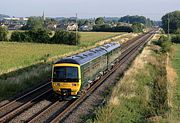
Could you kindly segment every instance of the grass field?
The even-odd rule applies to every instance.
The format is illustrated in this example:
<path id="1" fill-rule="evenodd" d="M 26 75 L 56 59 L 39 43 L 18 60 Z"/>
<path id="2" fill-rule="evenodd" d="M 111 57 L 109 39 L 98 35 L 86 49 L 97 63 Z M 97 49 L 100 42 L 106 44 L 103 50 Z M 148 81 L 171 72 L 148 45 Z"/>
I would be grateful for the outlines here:
<path id="1" fill-rule="evenodd" d="M 173 66 L 176 71 L 176 72 L 178 76 L 177 87 L 177 91 L 176 94 L 177 92 L 176 97 L 177 95 L 176 101 L 179 108 L 180 110 L 180 44 L 176 45 L 175 46 L 175 55 L 173 59 Z"/>
<path id="2" fill-rule="evenodd" d="M 180 84 L 180 44 L 179 44 L 175 46 L 175 51 L 176 51 L 173 61 L 173 65 L 176 70 L 177 73 L 179 77 L 178 81 L 179 81 Z"/>
<path id="3" fill-rule="evenodd" d="M 86 46 L 93 45 L 98 41 L 109 38 L 110 37 L 112 37 L 123 33 L 117 33 L 111 32 L 113 33 L 109 32 L 80 32 L 81 38 L 81 43 L 80 41 L 81 46 Z"/>
<path id="4" fill-rule="evenodd" d="M 55 44 L 45 44 L 31 43 L 27 43 L 7 42 L 0 42 L 0 73 L 13 70 L 17 68 L 30 65 L 37 62 L 45 59 L 48 57 L 58 56 L 61 55 L 75 51 L 76 51 L 84 47 L 91 46 L 93 45 L 100 40 L 106 39 L 120 34 L 122 33 L 118 33 L 100 32 L 80 32 L 81 36 L 81 38 L 80 45 L 78 46 L 59 45 Z"/>

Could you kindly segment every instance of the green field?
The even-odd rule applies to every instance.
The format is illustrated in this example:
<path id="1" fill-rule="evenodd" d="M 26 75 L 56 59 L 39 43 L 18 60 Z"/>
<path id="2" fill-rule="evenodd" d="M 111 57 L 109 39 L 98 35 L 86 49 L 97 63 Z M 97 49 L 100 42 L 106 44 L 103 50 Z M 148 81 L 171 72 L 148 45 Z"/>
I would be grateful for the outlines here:
<path id="1" fill-rule="evenodd" d="M 173 65 L 176 70 L 179 77 L 179 83 L 180 81 L 180 44 L 179 44 L 175 46 L 175 52 L 176 50 L 175 55 L 173 61 Z"/>
<path id="2" fill-rule="evenodd" d="M 80 32 L 81 38 L 80 45 L 78 46 L 61 45 L 53 44 L 45 44 L 31 43 L 27 43 L 7 42 L 0 42 L 0 73 L 7 72 L 5 71 L 12 70 L 17 69 L 17 68 L 30 65 L 39 61 L 46 59 L 47 57 L 49 58 L 54 56 L 61 55 L 75 51 L 76 51 L 84 47 L 91 46 L 93 45 L 100 40 L 106 39 L 120 34 L 122 33 L 118 33 L 100 32 Z"/>
<path id="3" fill-rule="evenodd" d="M 177 87 L 177 96 L 176 100 L 177 98 L 176 102 L 177 100 L 177 104 L 180 108 L 180 44 L 176 45 L 175 46 L 175 55 L 173 59 L 173 66 L 175 69 L 178 76 Z"/>

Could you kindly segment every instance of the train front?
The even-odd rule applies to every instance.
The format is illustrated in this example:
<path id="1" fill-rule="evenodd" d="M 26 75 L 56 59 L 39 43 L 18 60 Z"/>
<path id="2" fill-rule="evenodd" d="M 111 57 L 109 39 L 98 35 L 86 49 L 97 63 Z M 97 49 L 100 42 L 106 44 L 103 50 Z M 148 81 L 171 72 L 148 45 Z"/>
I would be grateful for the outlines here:
<path id="1" fill-rule="evenodd" d="M 77 96 L 78 93 L 80 89 L 81 85 L 81 75 L 80 66 L 78 64 L 64 63 L 58 63 L 53 65 L 52 76 L 52 87 L 54 91 L 55 92 L 62 96 Z"/>

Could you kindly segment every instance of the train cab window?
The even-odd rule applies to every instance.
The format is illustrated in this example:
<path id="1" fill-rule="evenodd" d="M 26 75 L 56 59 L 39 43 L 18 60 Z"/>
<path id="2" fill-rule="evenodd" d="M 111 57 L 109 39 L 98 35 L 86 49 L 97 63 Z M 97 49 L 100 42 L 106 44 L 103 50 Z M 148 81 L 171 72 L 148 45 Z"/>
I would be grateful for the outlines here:
<path id="1" fill-rule="evenodd" d="M 54 67 L 53 76 L 53 81 L 56 82 L 78 82 L 79 78 L 78 80 L 79 76 L 78 78 L 78 68 L 76 67 L 62 66 L 64 67 Z"/>

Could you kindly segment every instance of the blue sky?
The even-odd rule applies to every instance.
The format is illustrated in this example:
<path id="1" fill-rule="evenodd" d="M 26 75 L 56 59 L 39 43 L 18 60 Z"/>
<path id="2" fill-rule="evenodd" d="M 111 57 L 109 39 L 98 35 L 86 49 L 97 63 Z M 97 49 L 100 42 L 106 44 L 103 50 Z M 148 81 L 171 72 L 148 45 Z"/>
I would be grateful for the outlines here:
<path id="1" fill-rule="evenodd" d="M 46 16 L 52 16 L 50 17 L 61 16 L 70 17 L 75 15 L 75 13 L 78 13 L 78 17 L 83 18 L 95 17 L 104 16 L 109 17 L 107 16 L 114 17 L 116 16 L 119 17 L 126 15 L 143 15 L 150 18 L 154 20 L 160 20 L 163 15 L 168 12 L 176 10 L 180 10 L 180 0 L 0 0 L 1 7 L 0 8 L 0 13 L 18 17 L 35 16 L 41 16 L 44 10 Z"/>

